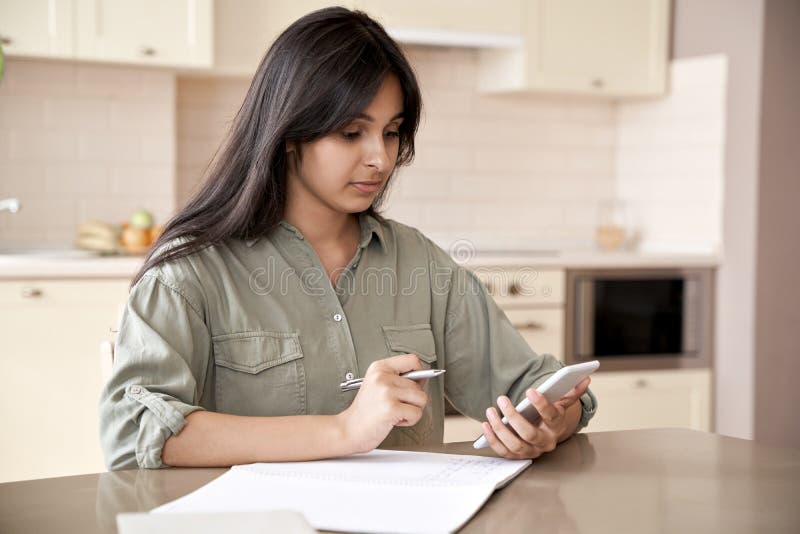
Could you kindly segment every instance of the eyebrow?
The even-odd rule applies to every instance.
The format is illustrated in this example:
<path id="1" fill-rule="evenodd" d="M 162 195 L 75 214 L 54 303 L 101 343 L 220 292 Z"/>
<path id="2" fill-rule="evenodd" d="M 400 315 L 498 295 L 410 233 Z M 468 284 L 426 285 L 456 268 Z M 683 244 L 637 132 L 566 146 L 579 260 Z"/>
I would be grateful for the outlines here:
<path id="1" fill-rule="evenodd" d="M 375 121 L 374 117 L 362 112 L 357 115 L 356 118 L 365 120 L 369 122 L 375 122 Z M 404 114 L 402 111 L 395 116 L 388 122 L 392 122 L 398 119 L 402 119 Z"/>

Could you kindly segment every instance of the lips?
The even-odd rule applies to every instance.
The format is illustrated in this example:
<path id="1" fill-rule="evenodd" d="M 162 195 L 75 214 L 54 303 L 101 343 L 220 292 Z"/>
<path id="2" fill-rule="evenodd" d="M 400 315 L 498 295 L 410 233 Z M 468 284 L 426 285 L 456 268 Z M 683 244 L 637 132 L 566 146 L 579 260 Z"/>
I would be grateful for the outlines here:
<path id="1" fill-rule="evenodd" d="M 378 181 L 365 181 L 361 182 L 352 182 L 351 185 L 359 191 L 363 193 L 373 193 L 379 190 L 381 186 L 382 182 Z"/>

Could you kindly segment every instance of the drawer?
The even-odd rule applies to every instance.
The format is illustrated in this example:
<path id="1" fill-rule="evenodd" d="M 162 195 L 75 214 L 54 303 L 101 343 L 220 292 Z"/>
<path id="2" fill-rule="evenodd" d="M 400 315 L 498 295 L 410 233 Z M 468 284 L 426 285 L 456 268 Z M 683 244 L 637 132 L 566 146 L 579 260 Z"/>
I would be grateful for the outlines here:
<path id="1" fill-rule="evenodd" d="M 588 431 L 626 430 L 647 428 L 670 427 L 688 428 L 707 432 L 711 430 L 711 412 L 712 374 L 710 369 L 694 369 L 643 371 L 603 372 L 601 359 L 601 371 L 592 375 L 590 387 L 598 399 L 598 412 L 589 424 Z"/>
<path id="2" fill-rule="evenodd" d="M 563 305 L 565 301 L 565 271 L 558 269 L 541 269 L 531 268 L 476 267 L 472 271 L 484 284 L 497 303 L 503 308 L 510 307 L 536 305 Z"/>
<path id="3" fill-rule="evenodd" d="M 528 343 L 537 354 L 549 353 L 563 362 L 564 358 L 564 308 L 546 308 L 544 309 L 506 309 L 505 312 L 512 324 Z"/>
<path id="4" fill-rule="evenodd" d="M 57 305 L 80 303 L 126 302 L 128 295 L 129 280 L 125 279 L 115 280 L 48 280 L 32 279 L 30 280 L 13 280 L 0 282 L 0 305 L 10 305 L 41 306 L 50 304 Z"/>

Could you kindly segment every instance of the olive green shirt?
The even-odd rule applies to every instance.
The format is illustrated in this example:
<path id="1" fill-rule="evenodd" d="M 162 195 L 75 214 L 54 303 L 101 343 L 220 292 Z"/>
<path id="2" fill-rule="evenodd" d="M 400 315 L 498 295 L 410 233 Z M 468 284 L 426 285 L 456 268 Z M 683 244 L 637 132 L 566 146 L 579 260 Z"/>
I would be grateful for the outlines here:
<path id="1" fill-rule="evenodd" d="M 267 236 L 249 241 L 233 239 L 150 269 L 132 289 L 121 320 L 112 376 L 100 396 L 100 441 L 109 469 L 164 467 L 160 453 L 167 438 L 182 431 L 187 414 L 200 409 L 249 416 L 276 416 L 339 413 L 350 405 L 357 392 L 340 392 L 339 382 L 364 375 L 371 362 L 399 354 L 416 353 L 426 368 L 445 368 L 445 376 L 428 380 L 426 387 L 430 399 L 419 422 L 411 427 L 394 427 L 382 445 L 442 443 L 446 396 L 458 411 L 479 421 L 501 393 L 517 402 L 523 398 L 525 389 L 539 384 L 564 365 L 551 355 L 535 353 L 518 333 L 475 276 L 414 228 L 363 214 L 359 216 L 361 237 L 358 249 L 333 286 L 316 253 L 297 229 L 284 220 Z M 590 391 L 581 398 L 583 411 L 578 428 L 585 426 L 597 407 Z"/>

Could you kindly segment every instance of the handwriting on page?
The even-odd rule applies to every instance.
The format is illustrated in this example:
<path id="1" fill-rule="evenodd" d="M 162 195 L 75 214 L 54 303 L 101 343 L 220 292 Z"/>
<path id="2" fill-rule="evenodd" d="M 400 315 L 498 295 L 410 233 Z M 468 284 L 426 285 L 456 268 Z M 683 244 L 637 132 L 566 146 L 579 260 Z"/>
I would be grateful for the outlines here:
<path id="1" fill-rule="evenodd" d="M 495 478 L 497 471 L 507 465 L 507 460 L 486 457 L 416 453 L 412 455 L 406 452 L 377 450 L 369 453 L 323 461 L 310 462 L 265 463 L 234 467 L 258 476 L 371 484 L 411 485 L 426 486 L 442 486 L 482 484 Z"/>

